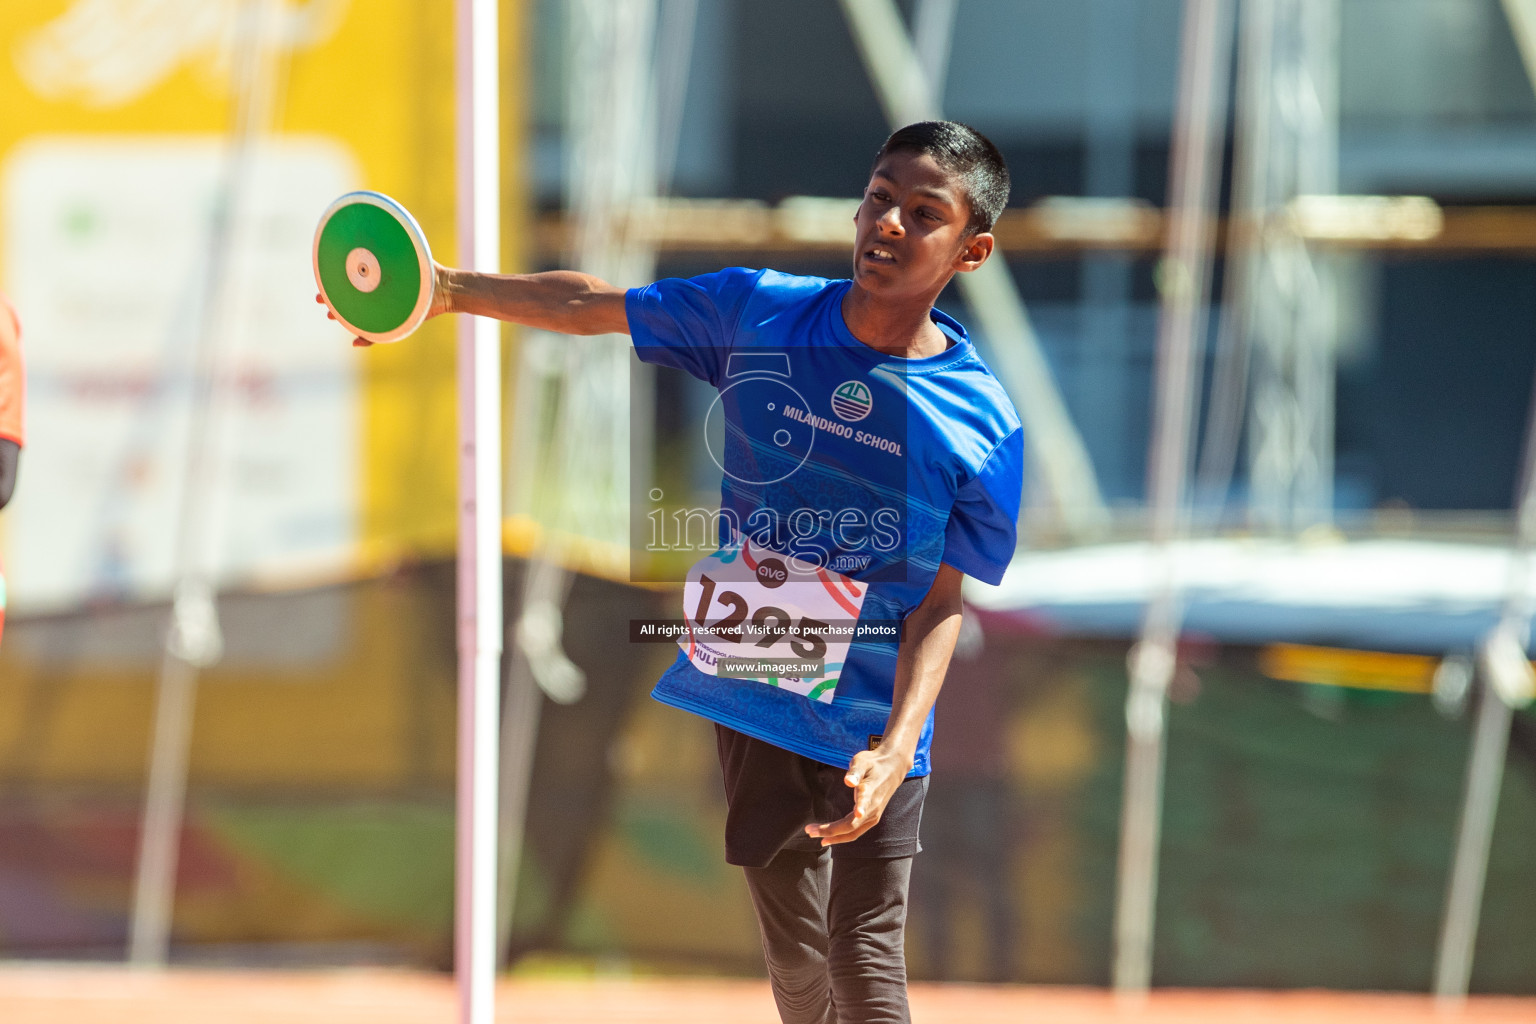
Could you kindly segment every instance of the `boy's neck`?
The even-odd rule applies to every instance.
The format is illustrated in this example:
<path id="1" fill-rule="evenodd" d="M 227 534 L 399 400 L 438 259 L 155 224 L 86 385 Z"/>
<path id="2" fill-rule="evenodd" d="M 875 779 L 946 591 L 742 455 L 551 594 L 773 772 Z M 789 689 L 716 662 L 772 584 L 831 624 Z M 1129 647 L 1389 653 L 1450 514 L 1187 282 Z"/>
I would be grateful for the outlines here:
<path id="1" fill-rule="evenodd" d="M 938 295 L 917 298 L 909 302 L 894 302 L 878 298 L 863 290 L 856 280 L 842 300 L 841 311 L 845 324 L 852 335 L 863 344 L 886 355 L 911 359 L 928 357 L 942 353 L 950 346 L 951 340 L 932 320 L 933 301 Z"/>

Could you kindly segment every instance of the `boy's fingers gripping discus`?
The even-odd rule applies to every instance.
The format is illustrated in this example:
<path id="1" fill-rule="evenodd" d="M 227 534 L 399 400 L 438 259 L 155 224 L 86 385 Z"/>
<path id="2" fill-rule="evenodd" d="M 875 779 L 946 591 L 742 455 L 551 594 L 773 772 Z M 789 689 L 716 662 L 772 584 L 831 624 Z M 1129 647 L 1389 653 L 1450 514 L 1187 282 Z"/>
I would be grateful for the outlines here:
<path id="1" fill-rule="evenodd" d="M 314 274 L 323 300 L 342 325 L 370 343 L 391 342 L 405 338 L 425 321 L 431 303 L 434 271 L 429 246 L 420 226 L 403 206 L 385 195 L 370 190 L 344 194 L 328 207 L 317 226 L 313 248 Z"/>

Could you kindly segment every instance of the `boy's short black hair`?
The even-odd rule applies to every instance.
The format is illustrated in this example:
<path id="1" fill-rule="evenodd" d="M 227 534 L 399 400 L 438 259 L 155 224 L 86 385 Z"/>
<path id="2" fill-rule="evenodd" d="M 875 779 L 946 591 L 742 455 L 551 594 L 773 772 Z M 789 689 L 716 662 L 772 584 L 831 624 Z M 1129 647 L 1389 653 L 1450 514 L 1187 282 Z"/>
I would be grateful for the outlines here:
<path id="1" fill-rule="evenodd" d="M 946 121 L 924 121 L 908 125 L 890 135 L 875 158 L 874 165 L 893 151 L 914 151 L 932 156 L 941 167 L 961 178 L 964 192 L 971 208 L 969 231 L 990 232 L 1007 204 L 1010 191 L 1009 173 L 1003 157 L 995 145 L 977 130 L 962 123 Z"/>

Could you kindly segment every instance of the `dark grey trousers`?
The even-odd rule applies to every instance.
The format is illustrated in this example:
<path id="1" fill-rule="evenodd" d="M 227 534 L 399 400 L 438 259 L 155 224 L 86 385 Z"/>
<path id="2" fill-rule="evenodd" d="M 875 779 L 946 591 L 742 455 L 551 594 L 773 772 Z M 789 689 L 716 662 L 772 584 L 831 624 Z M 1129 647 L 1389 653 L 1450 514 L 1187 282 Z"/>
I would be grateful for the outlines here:
<path id="1" fill-rule="evenodd" d="M 832 858 L 827 850 L 812 852 L 784 849 L 765 867 L 743 868 L 759 922 L 772 990 L 784 1024 L 909 1024 L 903 935 L 912 858 Z"/>

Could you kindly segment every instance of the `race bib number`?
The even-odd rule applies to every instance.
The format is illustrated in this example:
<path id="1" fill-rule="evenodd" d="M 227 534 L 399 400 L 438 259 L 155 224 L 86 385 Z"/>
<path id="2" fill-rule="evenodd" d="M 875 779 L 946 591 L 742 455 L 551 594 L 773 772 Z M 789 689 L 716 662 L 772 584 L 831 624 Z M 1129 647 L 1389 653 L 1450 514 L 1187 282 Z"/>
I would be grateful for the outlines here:
<path id="1" fill-rule="evenodd" d="M 745 678 L 786 689 L 821 702 L 831 703 L 868 588 L 846 576 L 770 550 L 754 547 L 744 537 L 737 546 L 725 548 L 700 560 L 690 570 L 684 589 L 685 631 L 677 640 L 693 664 L 706 674 L 724 678 Z"/>

